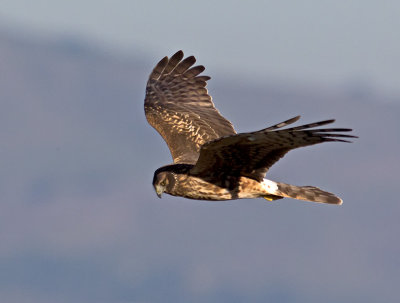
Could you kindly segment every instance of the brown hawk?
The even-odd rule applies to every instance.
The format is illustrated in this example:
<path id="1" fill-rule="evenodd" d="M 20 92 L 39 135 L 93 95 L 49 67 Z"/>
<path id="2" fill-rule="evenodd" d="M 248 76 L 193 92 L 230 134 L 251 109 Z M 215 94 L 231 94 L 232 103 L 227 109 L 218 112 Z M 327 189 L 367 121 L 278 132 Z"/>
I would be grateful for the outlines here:
<path id="1" fill-rule="evenodd" d="M 268 200 L 274 200 L 286 197 L 309 201 L 336 204 L 342 204 L 342 200 L 333 194 L 312 186 L 296 186 L 272 181 L 264 178 L 269 168 L 289 151 L 296 148 L 326 142 L 350 142 L 342 138 L 356 138 L 342 133 L 352 129 L 340 128 L 321 129 L 317 127 L 335 122 L 329 120 L 283 129 L 282 128 L 297 121 L 299 116 L 255 132 L 237 134 L 229 121 L 223 117 L 215 107 L 206 88 L 206 82 L 211 77 L 199 75 L 205 70 L 204 66 L 193 66 L 196 60 L 193 56 L 183 59 L 184 55 L 182 51 L 178 51 L 171 58 L 165 57 L 155 66 L 147 82 L 144 108 L 147 120 L 162 135 L 170 150 L 174 163 L 157 169 L 154 174 L 153 185 L 158 196 L 164 192 L 171 195 L 202 200 L 225 200 L 262 197 Z"/>

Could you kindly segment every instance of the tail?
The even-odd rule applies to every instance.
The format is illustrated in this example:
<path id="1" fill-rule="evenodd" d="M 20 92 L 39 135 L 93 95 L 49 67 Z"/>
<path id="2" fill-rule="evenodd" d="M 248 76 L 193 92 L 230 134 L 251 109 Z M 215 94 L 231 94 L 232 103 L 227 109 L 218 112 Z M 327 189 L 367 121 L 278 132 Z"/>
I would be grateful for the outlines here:
<path id="1" fill-rule="evenodd" d="M 310 186 L 299 186 L 291 185 L 283 183 L 271 181 L 268 180 L 268 184 L 272 184 L 277 186 L 269 186 L 269 190 L 273 189 L 273 192 L 270 191 L 271 194 L 278 196 L 296 199 L 314 202 L 333 204 L 340 205 L 344 202 L 341 199 L 332 193 L 324 191 L 316 187 Z"/>

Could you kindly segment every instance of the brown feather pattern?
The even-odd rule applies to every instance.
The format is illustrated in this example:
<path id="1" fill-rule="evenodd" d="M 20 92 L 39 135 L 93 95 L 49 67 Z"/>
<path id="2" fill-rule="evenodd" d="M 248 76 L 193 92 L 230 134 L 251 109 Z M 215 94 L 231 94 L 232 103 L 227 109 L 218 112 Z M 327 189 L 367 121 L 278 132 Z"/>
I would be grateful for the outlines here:
<path id="1" fill-rule="evenodd" d="M 327 120 L 285 129 L 278 129 L 296 121 L 299 117 L 296 117 L 286 121 L 256 132 L 242 133 L 217 139 L 202 146 L 199 159 L 195 166 L 190 172 L 194 175 L 202 175 L 212 173 L 227 172 L 231 175 L 244 176 L 260 181 L 262 181 L 269 168 L 289 151 L 296 148 L 303 147 L 320 143 L 336 141 L 345 142 L 350 142 L 340 138 L 353 138 L 356 136 L 341 134 L 341 132 L 349 132 L 352 129 L 341 128 L 319 129 L 309 129 L 334 122 L 334 120 Z"/>
<path id="2" fill-rule="evenodd" d="M 236 133 L 231 123 L 222 116 L 215 107 L 206 88 L 208 76 L 198 76 L 205 70 L 204 66 L 193 66 L 197 60 L 192 56 L 183 59 L 183 51 L 178 51 L 169 59 L 165 56 L 154 68 L 149 78 L 146 89 L 145 112 L 147 120 L 161 135 L 167 143 L 175 163 L 195 163 L 198 159 L 200 148 L 205 143 L 227 135 L 231 135 Z"/>

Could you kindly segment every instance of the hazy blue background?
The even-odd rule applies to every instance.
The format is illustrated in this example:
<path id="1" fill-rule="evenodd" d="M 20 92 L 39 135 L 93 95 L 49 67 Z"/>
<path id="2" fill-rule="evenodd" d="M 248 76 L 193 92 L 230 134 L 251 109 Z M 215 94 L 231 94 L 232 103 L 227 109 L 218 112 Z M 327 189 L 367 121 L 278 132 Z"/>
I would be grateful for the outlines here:
<path id="1" fill-rule="evenodd" d="M 157 57 L 181 48 L 201 56 L 208 64 L 212 74 L 220 73 L 222 77 L 228 72 L 238 77 L 243 74 L 260 84 L 269 75 L 283 80 L 310 81 L 331 85 L 346 85 L 350 82 L 358 82 L 391 91 L 399 92 L 400 42 L 398 31 L 400 27 L 400 2 L 395 0 L 375 1 L 371 0 L 338 1 L 334 0 L 274 1 L 183 1 L 77 0 L 1 0 L 0 5 L 0 16 L 4 24 L 12 23 L 21 27 L 35 29 L 45 33 L 72 35 L 101 42 L 113 49 L 129 53 L 140 52 Z"/>
<path id="2" fill-rule="evenodd" d="M 0 169 L 0 302 L 352 302 L 397 302 L 400 279 L 399 205 L 398 196 L 400 161 L 400 83 L 399 1 L 340 1 L 220 2 L 148 1 L 4 1 L 0 2 Z M 166 196 L 158 200 L 151 186 L 153 171 L 171 160 L 164 142 L 146 122 L 143 111 L 144 89 L 148 74 L 159 59 L 182 48 L 187 55 L 194 54 L 212 78 L 209 88 L 217 107 L 241 131 L 256 130 L 299 114 L 305 122 L 336 117 L 338 127 L 353 127 L 360 138 L 353 144 L 326 144 L 292 152 L 272 168 L 269 177 L 290 183 L 319 186 L 341 195 L 345 204 L 340 207 L 285 200 L 270 204 L 263 200 L 245 200 L 222 203 L 200 202 Z"/>

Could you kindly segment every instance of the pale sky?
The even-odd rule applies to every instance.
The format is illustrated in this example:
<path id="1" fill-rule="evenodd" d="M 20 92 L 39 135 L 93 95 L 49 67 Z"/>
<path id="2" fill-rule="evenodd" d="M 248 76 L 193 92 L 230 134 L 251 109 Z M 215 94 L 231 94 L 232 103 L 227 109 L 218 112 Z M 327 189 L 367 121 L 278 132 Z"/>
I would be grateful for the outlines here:
<path id="1" fill-rule="evenodd" d="M 310 0 L 300 1 L 182 1 L 74 0 L 1 0 L 0 5 L 0 23 L 10 28 L 29 29 L 35 32 L 71 35 L 78 35 L 84 39 L 93 40 L 113 49 L 127 53 L 144 52 L 155 60 L 182 48 L 187 54 L 195 54 L 211 75 L 223 75 L 227 72 L 233 76 L 250 78 L 261 83 L 267 79 L 285 80 L 336 86 L 361 83 L 388 93 L 400 93 L 400 2 L 363 0 L 343 1 Z"/>

